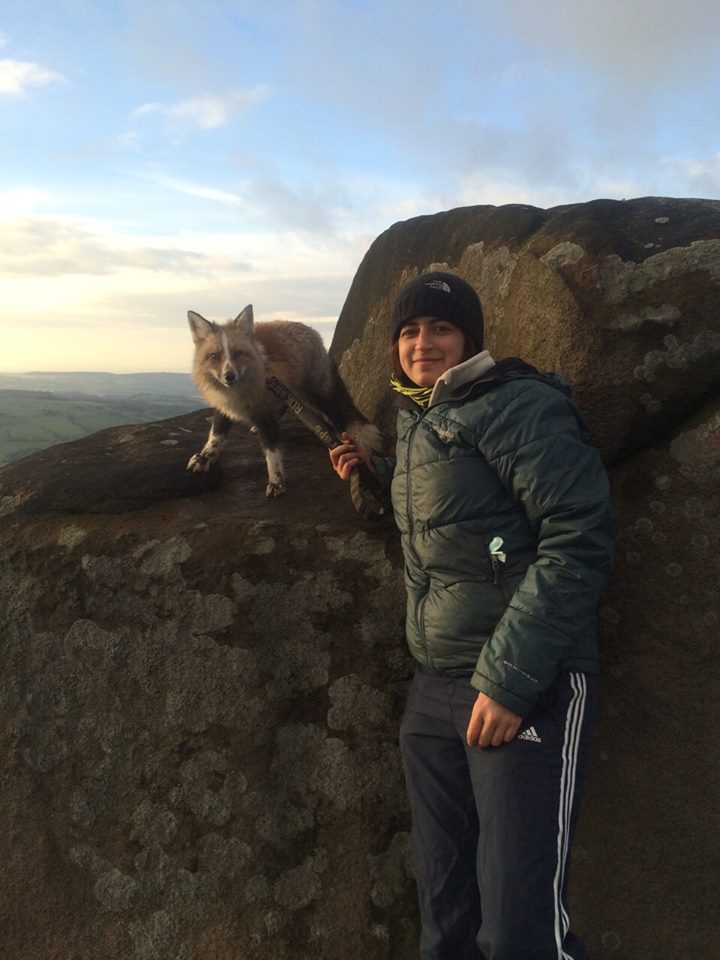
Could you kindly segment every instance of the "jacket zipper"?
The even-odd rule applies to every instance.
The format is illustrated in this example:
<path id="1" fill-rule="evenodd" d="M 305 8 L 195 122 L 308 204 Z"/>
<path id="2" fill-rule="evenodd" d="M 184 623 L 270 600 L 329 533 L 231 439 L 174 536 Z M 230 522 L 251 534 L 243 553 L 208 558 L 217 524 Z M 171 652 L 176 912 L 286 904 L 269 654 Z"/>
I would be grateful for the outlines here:
<path id="1" fill-rule="evenodd" d="M 420 411 L 411 429 L 407 444 L 406 467 L 406 514 L 408 519 L 409 541 L 417 566 L 422 568 L 414 544 L 414 518 L 411 509 L 411 471 L 410 467 L 411 457 L 411 446 L 421 421 L 427 412 L 427 408 Z M 423 609 L 429 593 L 429 583 L 427 590 L 415 605 L 415 617 L 419 639 L 424 651 L 427 665 L 431 665 L 430 653 L 425 634 L 424 625 L 422 619 Z"/>

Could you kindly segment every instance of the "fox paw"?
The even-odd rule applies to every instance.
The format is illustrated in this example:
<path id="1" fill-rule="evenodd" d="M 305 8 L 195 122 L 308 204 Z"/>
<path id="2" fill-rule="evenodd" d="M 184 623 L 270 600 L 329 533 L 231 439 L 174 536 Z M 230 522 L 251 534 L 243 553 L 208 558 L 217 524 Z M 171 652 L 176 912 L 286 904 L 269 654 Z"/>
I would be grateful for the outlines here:
<path id="1" fill-rule="evenodd" d="M 286 489 L 283 481 L 278 481 L 272 482 L 272 481 L 267 484 L 266 491 L 266 498 L 276 498 L 284 494 Z"/>
<path id="2" fill-rule="evenodd" d="M 209 472 L 214 461 L 212 458 L 202 453 L 196 453 L 188 461 L 186 469 L 191 472 Z"/>

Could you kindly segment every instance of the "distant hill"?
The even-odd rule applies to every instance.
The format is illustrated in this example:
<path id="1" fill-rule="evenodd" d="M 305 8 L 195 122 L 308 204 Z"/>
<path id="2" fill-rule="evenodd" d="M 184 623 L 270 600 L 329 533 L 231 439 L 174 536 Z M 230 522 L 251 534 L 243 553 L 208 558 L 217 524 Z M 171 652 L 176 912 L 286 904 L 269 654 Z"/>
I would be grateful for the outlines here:
<path id="1" fill-rule="evenodd" d="M 0 373 L 0 390 L 36 390 L 57 392 L 89 394 L 106 397 L 125 397 L 151 395 L 174 396 L 199 396 L 189 373 L 174 373 L 158 372 L 127 374 L 116 374 L 105 372 L 28 372 L 24 373 Z"/>
<path id="2" fill-rule="evenodd" d="M 18 374 L 0 374 L 0 466 L 59 443 L 78 439 L 108 427 L 161 420 L 195 410 L 206 406 L 188 374 L 163 373 L 117 374 L 98 372 L 33 372 Z"/>

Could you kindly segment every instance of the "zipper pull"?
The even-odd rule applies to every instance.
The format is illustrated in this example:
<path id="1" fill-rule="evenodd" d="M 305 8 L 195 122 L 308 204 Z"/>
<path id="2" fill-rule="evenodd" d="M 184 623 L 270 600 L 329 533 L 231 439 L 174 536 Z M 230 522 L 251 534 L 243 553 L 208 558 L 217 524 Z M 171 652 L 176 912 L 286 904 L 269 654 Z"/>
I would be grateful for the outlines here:
<path id="1" fill-rule="evenodd" d="M 500 537 L 495 536 L 488 547 L 495 581 L 496 585 L 500 585 L 503 578 L 503 571 L 501 565 L 506 562 L 507 556 L 502 550 L 505 541 Z"/>

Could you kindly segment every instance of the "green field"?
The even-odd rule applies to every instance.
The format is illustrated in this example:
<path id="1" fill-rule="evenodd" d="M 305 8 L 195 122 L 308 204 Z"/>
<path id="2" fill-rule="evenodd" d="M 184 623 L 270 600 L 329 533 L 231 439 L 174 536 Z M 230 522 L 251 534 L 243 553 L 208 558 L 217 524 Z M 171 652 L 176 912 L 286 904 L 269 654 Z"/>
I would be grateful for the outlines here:
<path id="1" fill-rule="evenodd" d="M 161 420 L 200 408 L 204 404 L 198 397 L 146 397 L 129 399 L 114 397 L 68 397 L 57 394 L 17 390 L 0 390 L 0 467 L 58 443 L 75 440 L 109 427 Z"/>

